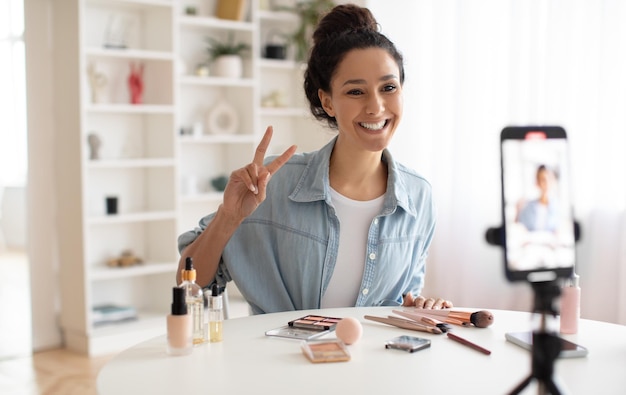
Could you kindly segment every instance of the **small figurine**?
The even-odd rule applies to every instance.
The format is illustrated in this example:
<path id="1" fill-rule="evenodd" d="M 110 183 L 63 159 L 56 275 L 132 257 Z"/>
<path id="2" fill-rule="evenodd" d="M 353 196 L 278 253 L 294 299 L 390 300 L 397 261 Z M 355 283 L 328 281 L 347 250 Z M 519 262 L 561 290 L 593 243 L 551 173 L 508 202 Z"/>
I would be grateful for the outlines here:
<path id="1" fill-rule="evenodd" d="M 100 159 L 99 150 L 101 146 L 101 140 L 98 135 L 92 133 L 87 136 L 88 146 L 89 144 L 90 154 L 89 159 L 92 160 L 96 160 Z"/>
<path id="2" fill-rule="evenodd" d="M 116 258 L 111 259 L 107 261 L 107 265 L 111 267 L 125 267 L 132 266 L 136 264 L 144 263 L 142 259 L 134 255 L 134 253 L 130 250 L 124 250 L 120 256 Z"/>
<path id="3" fill-rule="evenodd" d="M 105 101 L 105 90 L 108 83 L 108 79 L 104 73 L 97 71 L 96 67 L 93 63 L 88 66 L 88 74 L 91 91 L 92 103 L 101 103 Z"/>
<path id="4" fill-rule="evenodd" d="M 131 71 L 128 78 L 128 83 L 131 96 L 131 104 L 141 104 L 144 85 L 143 84 L 143 77 L 144 65 L 140 63 L 137 65 L 131 62 L 130 67 Z"/>

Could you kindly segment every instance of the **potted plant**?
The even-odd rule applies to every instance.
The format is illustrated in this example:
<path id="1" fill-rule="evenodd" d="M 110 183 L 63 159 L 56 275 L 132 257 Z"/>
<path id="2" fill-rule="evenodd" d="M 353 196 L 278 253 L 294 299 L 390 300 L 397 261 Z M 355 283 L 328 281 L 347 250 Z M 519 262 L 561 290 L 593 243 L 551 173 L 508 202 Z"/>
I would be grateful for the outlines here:
<path id="1" fill-rule="evenodd" d="M 300 25 L 296 31 L 291 35 L 291 39 L 296 47 L 295 60 L 302 61 L 306 60 L 310 46 L 312 32 L 317 24 L 319 18 L 335 6 L 334 0 L 297 0 L 294 7 L 279 7 L 278 10 L 289 11 L 298 15 L 300 19 Z"/>
<path id="2" fill-rule="evenodd" d="M 211 64 L 211 75 L 222 77 L 239 78 L 243 75 L 243 66 L 242 55 L 250 48 L 249 45 L 243 42 L 235 42 L 233 34 L 231 32 L 226 41 L 221 41 L 212 37 L 207 37 L 206 40 L 208 45 L 207 49 L 209 56 L 209 61 Z"/>

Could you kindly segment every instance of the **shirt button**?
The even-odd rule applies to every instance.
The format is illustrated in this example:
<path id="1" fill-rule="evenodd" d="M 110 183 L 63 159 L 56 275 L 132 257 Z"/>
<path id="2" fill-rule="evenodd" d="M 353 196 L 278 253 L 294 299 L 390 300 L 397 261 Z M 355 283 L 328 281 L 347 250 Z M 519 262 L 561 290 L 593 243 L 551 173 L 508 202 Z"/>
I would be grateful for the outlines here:
<path id="1" fill-rule="evenodd" d="M 370 291 L 366 288 L 362 290 L 362 294 L 364 295 L 367 295 L 369 292 Z"/>
<path id="2" fill-rule="evenodd" d="M 374 224 L 376 224 L 377 225 L 379 221 L 379 219 L 377 218 L 374 219 Z"/>
<path id="3" fill-rule="evenodd" d="M 374 260 L 376 259 L 376 254 L 374 253 L 370 253 L 369 255 L 369 259 Z"/>

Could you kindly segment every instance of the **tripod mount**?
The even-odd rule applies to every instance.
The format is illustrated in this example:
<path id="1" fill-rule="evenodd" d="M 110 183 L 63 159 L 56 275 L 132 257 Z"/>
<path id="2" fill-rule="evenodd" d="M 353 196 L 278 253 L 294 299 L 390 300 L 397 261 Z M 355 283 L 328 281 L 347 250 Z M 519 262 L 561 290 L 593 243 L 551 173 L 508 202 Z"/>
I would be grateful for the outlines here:
<path id="1" fill-rule="evenodd" d="M 531 366 L 531 374 L 510 392 L 517 395 L 534 380 L 537 380 L 539 385 L 539 394 L 545 394 L 560 395 L 561 393 L 553 379 L 554 367 L 554 363 L 561 351 L 561 341 L 557 334 L 548 330 L 547 325 L 548 315 L 556 316 L 558 312 L 554 306 L 554 299 L 560 295 L 560 288 L 556 280 L 552 281 L 531 283 L 534 291 L 534 312 L 540 314 L 540 327 L 533 332 L 533 336 Z"/>

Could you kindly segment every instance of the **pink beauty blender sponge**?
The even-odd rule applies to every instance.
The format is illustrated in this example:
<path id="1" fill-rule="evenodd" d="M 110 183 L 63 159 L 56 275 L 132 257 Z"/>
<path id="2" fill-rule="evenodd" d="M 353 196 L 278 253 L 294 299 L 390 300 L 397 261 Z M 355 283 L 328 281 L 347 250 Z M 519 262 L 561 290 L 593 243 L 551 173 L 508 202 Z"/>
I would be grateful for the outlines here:
<path id="1" fill-rule="evenodd" d="M 335 330 L 337 338 L 338 338 L 348 345 L 352 344 L 359 340 L 362 334 L 362 326 L 360 322 L 355 318 L 351 317 L 347 317 L 340 320 L 337 324 Z"/>

